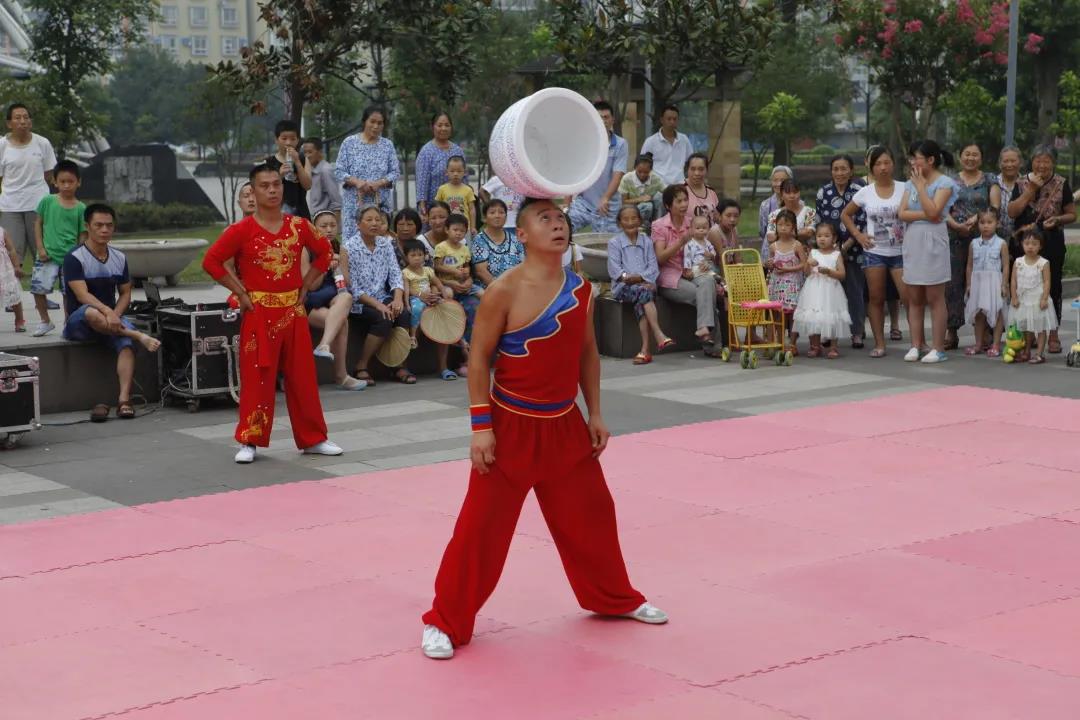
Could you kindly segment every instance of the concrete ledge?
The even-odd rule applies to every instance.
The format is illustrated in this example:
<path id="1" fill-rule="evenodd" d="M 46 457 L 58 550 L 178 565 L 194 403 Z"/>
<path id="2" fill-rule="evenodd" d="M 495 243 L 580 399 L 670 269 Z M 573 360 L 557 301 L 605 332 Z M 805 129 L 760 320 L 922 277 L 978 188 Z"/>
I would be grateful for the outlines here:
<path id="1" fill-rule="evenodd" d="M 632 306 L 615 300 L 608 295 L 597 297 L 594 313 L 594 324 L 600 355 L 618 358 L 632 358 L 639 352 L 642 340 Z M 701 345 L 696 336 L 696 311 L 692 306 L 670 302 L 661 297 L 655 299 L 661 329 L 677 342 L 675 349 L 679 351 L 691 351 L 700 349 Z"/>

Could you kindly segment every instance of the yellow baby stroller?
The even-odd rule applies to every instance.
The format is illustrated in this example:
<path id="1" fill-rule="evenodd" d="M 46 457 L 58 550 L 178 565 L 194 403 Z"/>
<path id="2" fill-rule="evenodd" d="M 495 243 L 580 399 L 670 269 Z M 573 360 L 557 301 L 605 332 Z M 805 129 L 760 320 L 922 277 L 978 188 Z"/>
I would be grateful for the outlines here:
<path id="1" fill-rule="evenodd" d="M 766 359 L 773 359 L 777 366 L 792 366 L 794 357 L 793 353 L 785 347 L 786 326 L 782 303 L 769 300 L 764 272 L 759 252 L 753 249 L 742 248 L 723 251 L 721 262 L 727 289 L 728 323 L 728 344 L 730 349 L 740 349 L 740 367 L 754 369 L 758 366 L 759 353 Z M 767 333 L 773 340 L 756 340 L 754 331 L 757 327 L 772 331 Z M 723 357 L 725 361 L 730 360 L 730 351 L 725 347 Z M 744 329 L 744 337 L 740 339 L 739 328 Z"/>

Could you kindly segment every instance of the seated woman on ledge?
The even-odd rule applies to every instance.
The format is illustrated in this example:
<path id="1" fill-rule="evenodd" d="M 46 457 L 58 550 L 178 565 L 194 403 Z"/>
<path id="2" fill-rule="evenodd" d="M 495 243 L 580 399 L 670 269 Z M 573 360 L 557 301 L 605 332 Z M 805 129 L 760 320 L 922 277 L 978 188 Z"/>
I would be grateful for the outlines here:
<path id="1" fill-rule="evenodd" d="M 335 276 L 340 274 L 338 255 L 340 251 L 336 213 L 327 210 L 317 214 L 313 220 L 317 232 L 328 239 L 335 251 L 335 256 L 321 286 L 306 295 L 304 302 L 310 326 L 324 330 L 322 336 L 314 350 L 315 357 L 332 361 L 334 368 L 334 381 L 342 390 L 363 390 L 367 382 L 349 376 L 346 367 L 348 329 L 347 322 L 352 303 L 352 295 L 343 287 L 339 288 Z M 306 252 L 301 258 L 302 272 L 306 273 L 311 263 Z"/>
<path id="2" fill-rule="evenodd" d="M 653 245 L 649 237 L 640 232 L 642 221 L 641 214 L 636 205 L 625 205 L 618 211 L 617 222 L 621 232 L 612 237 L 608 244 L 608 269 L 612 284 L 611 293 L 613 298 L 623 303 L 632 304 L 638 323 L 642 341 L 641 350 L 632 361 L 636 365 L 649 364 L 652 359 L 649 349 L 650 330 L 660 351 L 674 345 L 673 341 L 664 334 L 660 327 L 654 300 L 659 269 Z"/>

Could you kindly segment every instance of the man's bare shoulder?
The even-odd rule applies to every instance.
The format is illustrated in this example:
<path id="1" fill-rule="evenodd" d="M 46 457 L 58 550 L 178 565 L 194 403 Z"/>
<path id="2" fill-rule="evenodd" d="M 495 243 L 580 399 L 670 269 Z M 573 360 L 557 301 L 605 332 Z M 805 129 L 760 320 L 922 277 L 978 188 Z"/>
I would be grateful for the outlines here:
<path id="1" fill-rule="evenodd" d="M 493 281 L 485 290 L 484 297 L 492 296 L 495 301 L 500 302 L 509 302 L 520 291 L 522 286 L 523 276 L 520 265 L 508 270 Z"/>

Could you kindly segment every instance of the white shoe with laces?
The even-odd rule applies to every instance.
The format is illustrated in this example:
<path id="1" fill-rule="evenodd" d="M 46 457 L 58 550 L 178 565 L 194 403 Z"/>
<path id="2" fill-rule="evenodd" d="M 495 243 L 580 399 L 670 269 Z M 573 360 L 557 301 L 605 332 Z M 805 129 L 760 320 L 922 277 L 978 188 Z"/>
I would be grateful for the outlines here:
<path id="1" fill-rule="evenodd" d="M 338 456 L 343 454 L 343 449 L 332 442 L 328 440 L 324 441 L 303 450 L 303 454 L 313 455 Z"/>
<path id="2" fill-rule="evenodd" d="M 55 329 L 55 325 L 52 323 L 39 322 L 36 326 L 32 334 L 33 337 L 41 337 L 51 332 Z"/>
<path id="3" fill-rule="evenodd" d="M 906 362 L 915 362 L 919 361 L 920 357 L 920 353 L 918 347 L 911 347 L 905 355 L 903 359 Z"/>
<path id="4" fill-rule="evenodd" d="M 668 615 L 663 611 L 647 602 L 645 602 L 632 612 L 623 615 L 621 616 L 649 624 L 663 624 L 668 622 Z"/>
<path id="5" fill-rule="evenodd" d="M 254 461 L 256 453 L 256 447 L 252 445 L 245 445 L 240 445 L 240 447 L 234 458 L 235 462 L 241 464 L 248 464 Z"/>
<path id="6" fill-rule="evenodd" d="M 448 659 L 453 657 L 454 653 L 454 649 L 451 641 L 447 634 L 434 625 L 425 625 L 422 637 L 422 650 L 425 656 L 434 659 Z"/>

